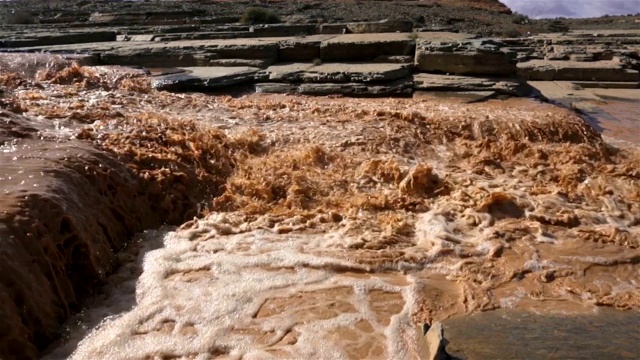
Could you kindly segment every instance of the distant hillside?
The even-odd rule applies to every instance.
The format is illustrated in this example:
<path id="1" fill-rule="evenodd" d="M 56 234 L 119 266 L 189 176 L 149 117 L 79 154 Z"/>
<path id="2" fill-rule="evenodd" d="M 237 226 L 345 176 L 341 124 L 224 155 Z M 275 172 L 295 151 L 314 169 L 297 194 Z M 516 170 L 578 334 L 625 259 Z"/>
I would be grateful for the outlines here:
<path id="1" fill-rule="evenodd" d="M 502 2 L 497 0 L 429 0 L 426 2 L 437 3 L 444 5 L 475 8 L 476 9 L 482 9 L 494 11 L 501 13 L 509 14 L 512 13 L 512 10 Z"/>
<path id="2" fill-rule="evenodd" d="M 640 13 L 640 0 L 574 0 L 570 1 L 564 0 L 501 0 L 514 11 L 536 18 L 554 18 L 558 17 L 577 18 L 599 17 L 605 15 L 623 15 Z"/>

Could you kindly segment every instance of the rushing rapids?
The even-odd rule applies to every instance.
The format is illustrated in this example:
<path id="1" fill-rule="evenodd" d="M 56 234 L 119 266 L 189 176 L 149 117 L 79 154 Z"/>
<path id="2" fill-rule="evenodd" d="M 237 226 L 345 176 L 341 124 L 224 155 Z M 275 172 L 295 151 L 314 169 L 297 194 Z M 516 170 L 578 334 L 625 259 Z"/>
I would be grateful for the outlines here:
<path id="1" fill-rule="evenodd" d="M 2 107 L 42 121 L 56 121 L 55 136 L 80 142 L 119 160 L 157 196 L 148 201 L 164 222 L 179 224 L 182 219 L 198 216 L 179 227 L 148 231 L 130 240 L 118 256 L 121 265 L 104 287 L 86 301 L 84 310 L 67 324 L 64 338 L 45 356 L 54 360 L 69 355 L 74 359 L 343 358 L 416 358 L 417 350 L 416 325 L 484 310 L 514 308 L 575 312 L 606 306 L 637 311 L 640 307 L 640 151 L 636 144 L 609 146 L 593 128 L 569 110 L 528 99 L 493 100 L 472 104 L 452 99 L 361 99 L 252 95 L 237 98 L 199 94 L 175 94 L 149 90 L 142 74 L 118 68 L 74 68 L 37 74 L 34 81 L 7 74 L 0 80 L 9 90 Z"/>

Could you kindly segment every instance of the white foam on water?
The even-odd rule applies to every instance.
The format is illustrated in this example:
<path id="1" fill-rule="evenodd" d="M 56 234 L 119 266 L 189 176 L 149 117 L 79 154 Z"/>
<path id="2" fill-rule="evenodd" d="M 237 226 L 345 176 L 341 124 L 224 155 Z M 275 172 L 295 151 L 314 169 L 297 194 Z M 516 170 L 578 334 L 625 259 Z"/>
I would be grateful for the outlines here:
<path id="1" fill-rule="evenodd" d="M 237 225 L 226 223 L 225 217 L 212 215 L 208 220 L 199 221 L 194 229 L 166 233 L 162 239 L 164 246 L 144 254 L 143 271 L 135 285 L 135 303 L 128 311 L 116 302 L 97 309 L 86 310 L 100 315 L 112 314 L 91 331 L 78 345 L 70 359 L 141 359 L 155 356 L 177 358 L 181 356 L 204 359 L 226 354 L 232 358 L 257 359 L 289 357 L 294 358 L 339 359 L 351 357 L 340 339 L 331 336 L 342 328 L 354 330 L 359 334 L 353 342 L 361 346 L 372 343 L 375 335 L 384 340 L 384 353 L 377 358 L 411 359 L 416 350 L 411 316 L 415 311 L 417 292 L 414 282 L 408 277 L 405 286 L 393 284 L 383 277 L 367 276 L 368 266 L 318 253 L 336 247 L 336 233 L 325 235 L 283 235 L 264 230 L 256 230 L 242 233 Z M 390 316 L 388 325 L 379 322 L 379 311 L 373 310 L 369 293 L 374 290 L 397 295 L 402 310 Z M 356 323 L 366 320 L 373 329 L 372 333 L 357 330 Z M 298 334 L 295 343 L 279 344 L 285 336 L 294 331 Z M 344 270 L 365 274 L 361 277 L 345 276 Z M 345 308 L 333 313 L 330 306 L 341 303 Z M 47 359 L 56 358 L 53 352 Z M 277 305 L 281 299 L 283 308 Z"/>

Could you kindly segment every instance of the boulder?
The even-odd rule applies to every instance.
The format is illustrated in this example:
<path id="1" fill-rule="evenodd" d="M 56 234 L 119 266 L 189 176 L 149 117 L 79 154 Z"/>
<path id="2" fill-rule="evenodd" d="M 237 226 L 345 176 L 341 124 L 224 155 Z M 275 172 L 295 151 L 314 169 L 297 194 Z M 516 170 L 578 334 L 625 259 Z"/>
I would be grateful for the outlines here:
<path id="1" fill-rule="evenodd" d="M 152 81 L 152 86 L 157 89 L 178 91 L 193 90 L 202 90 L 213 89 L 250 82 L 254 81 L 254 76 L 260 69 L 252 67 L 186 67 L 184 73 L 178 73 L 155 77 Z"/>
<path id="2" fill-rule="evenodd" d="M 320 53 L 322 61 L 370 61 L 385 55 L 389 56 L 408 55 L 412 54 L 416 43 L 405 33 L 382 33 L 380 34 L 351 34 L 338 36 L 321 42 Z"/>
<path id="3" fill-rule="evenodd" d="M 495 75 L 508 76 L 514 74 L 517 70 L 515 58 L 516 54 L 503 50 L 504 44 L 497 41 L 486 40 L 455 42 L 432 42 L 420 39 L 418 43 L 415 55 L 415 63 L 418 70 L 429 72 L 440 72 L 463 75 Z"/>
<path id="4" fill-rule="evenodd" d="M 524 82 L 513 79 L 506 79 L 482 77 L 457 76 L 449 75 L 440 75 L 420 73 L 413 75 L 415 90 L 428 91 L 442 91 L 465 92 L 490 91 L 502 94 L 518 96 L 528 96 L 531 92 L 531 87 Z"/>

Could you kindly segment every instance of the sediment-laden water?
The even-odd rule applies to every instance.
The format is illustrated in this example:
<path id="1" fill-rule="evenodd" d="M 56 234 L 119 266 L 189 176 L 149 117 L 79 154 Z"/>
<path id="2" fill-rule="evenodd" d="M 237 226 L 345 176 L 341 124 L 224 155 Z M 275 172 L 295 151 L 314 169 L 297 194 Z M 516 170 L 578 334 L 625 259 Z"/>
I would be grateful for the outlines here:
<path id="1" fill-rule="evenodd" d="M 31 115 L 71 122 L 77 138 L 120 157 L 142 176 L 157 177 L 180 184 L 180 176 L 196 177 L 204 195 L 198 217 L 180 227 L 149 231 L 136 238 L 120 256 L 125 264 L 111 277 L 107 286 L 86 304 L 86 309 L 69 323 L 63 341 L 49 349 L 47 358 L 97 359 L 326 358 L 408 359 L 417 357 L 416 325 L 498 308 L 573 311 L 603 306 L 637 312 L 640 304 L 640 149 L 631 142 L 610 147 L 595 129 L 571 111 L 525 98 L 471 103 L 444 99 L 361 99 L 252 95 L 241 98 L 143 91 L 136 81 L 109 88 L 87 85 L 86 73 L 65 85 L 46 82 L 43 88 L 17 89 L 12 98 Z M 173 160 L 193 167 L 193 174 L 170 164 Z"/>

